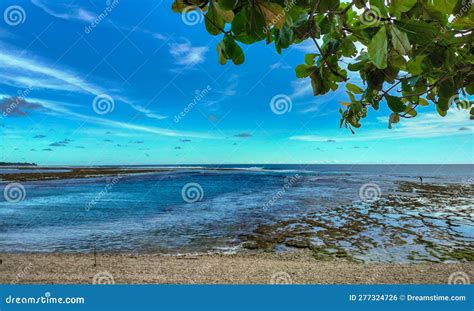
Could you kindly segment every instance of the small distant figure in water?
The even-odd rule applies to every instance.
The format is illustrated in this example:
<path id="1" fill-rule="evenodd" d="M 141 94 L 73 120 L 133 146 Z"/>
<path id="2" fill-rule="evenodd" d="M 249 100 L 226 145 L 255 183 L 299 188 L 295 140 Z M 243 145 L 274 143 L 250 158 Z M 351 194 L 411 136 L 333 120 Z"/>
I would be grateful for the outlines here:
<path id="1" fill-rule="evenodd" d="M 419 180 L 420 178 L 420 184 L 423 184 L 423 179 L 420 175 Z"/>

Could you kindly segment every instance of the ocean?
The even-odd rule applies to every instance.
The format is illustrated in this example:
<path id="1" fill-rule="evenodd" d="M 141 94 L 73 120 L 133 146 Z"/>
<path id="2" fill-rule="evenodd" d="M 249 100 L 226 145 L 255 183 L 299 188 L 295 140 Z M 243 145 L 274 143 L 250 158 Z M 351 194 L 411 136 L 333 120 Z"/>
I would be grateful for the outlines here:
<path id="1" fill-rule="evenodd" d="M 20 199 L 9 198 L 6 189 L 9 182 L 0 181 L 0 189 L 4 189 L 4 196 L 0 198 L 0 252 L 50 252 L 73 253 L 100 252 L 176 254 L 218 252 L 292 252 L 309 248 L 318 259 L 334 259 L 343 258 L 360 262 L 453 262 L 474 260 L 474 200 L 472 186 L 474 182 L 474 165 L 218 165 L 220 166 L 178 167 L 169 172 L 59 180 L 20 182 L 23 193 Z M 0 167 L 0 174 L 14 174 L 16 169 Z"/>

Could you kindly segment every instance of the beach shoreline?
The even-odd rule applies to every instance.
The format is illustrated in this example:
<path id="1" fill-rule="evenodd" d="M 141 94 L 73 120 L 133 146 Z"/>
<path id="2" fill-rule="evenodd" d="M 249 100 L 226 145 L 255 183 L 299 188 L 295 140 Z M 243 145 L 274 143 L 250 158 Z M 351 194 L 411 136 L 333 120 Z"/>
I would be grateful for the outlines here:
<path id="1" fill-rule="evenodd" d="M 474 263 L 430 263 L 412 264 L 368 263 L 364 264 L 341 260 L 320 261 L 314 258 L 310 252 L 302 251 L 290 253 L 261 253 L 165 255 L 159 254 L 121 254 L 117 253 L 93 254 L 37 253 L 20 254 L 4 253 L 0 254 L 1 263 L 0 268 L 0 284 L 90 284 L 94 283 L 117 284 L 323 284 L 448 284 L 451 274 L 462 274 L 473 279 Z"/>
<path id="2" fill-rule="evenodd" d="M 211 172 L 233 172 L 231 171 L 248 172 L 252 170 L 244 168 L 210 167 L 192 166 L 180 167 L 168 166 L 154 167 L 84 167 L 62 166 L 53 167 L 41 166 L 6 166 L 5 169 L 13 169 L 18 170 L 18 172 L 3 174 L 0 171 L 0 181 L 11 182 L 26 182 L 75 179 L 99 178 L 108 177 L 123 177 L 146 174 L 161 173 L 173 173 L 179 171 L 193 171 L 198 172 L 203 170 Z M 264 169 L 256 168 L 253 170 L 265 171 Z"/>

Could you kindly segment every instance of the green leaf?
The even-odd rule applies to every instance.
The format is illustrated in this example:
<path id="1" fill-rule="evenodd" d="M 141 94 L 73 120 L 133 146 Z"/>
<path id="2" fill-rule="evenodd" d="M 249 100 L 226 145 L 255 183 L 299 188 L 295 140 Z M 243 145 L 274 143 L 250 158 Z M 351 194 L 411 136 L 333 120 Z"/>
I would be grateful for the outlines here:
<path id="1" fill-rule="evenodd" d="M 221 29 L 223 29 L 225 25 L 225 21 L 224 20 L 219 14 L 215 5 L 213 1 L 211 1 L 210 4 L 209 9 L 205 16 L 206 16 L 205 21 L 205 25 L 208 32 L 209 33 L 213 35 L 218 35 L 222 33 Z"/>
<path id="2" fill-rule="evenodd" d="M 411 104 L 404 110 L 404 114 L 405 112 L 406 114 L 412 116 L 410 117 L 415 117 L 417 115 L 417 111 L 415 110 Z"/>
<path id="3" fill-rule="evenodd" d="M 265 37 L 264 31 L 268 28 L 266 28 L 265 20 L 262 14 L 260 9 L 255 6 L 246 6 L 240 11 L 235 16 L 231 28 L 232 32 L 236 35 L 236 39 L 240 41 L 248 44 L 253 43 L 257 41 L 263 40 Z"/>
<path id="4" fill-rule="evenodd" d="M 432 0 L 428 1 L 428 6 L 434 10 L 438 11 L 444 14 L 448 14 L 452 13 L 453 10 L 456 5 L 457 1 L 458 0 Z"/>
<path id="5" fill-rule="evenodd" d="M 426 55 L 417 55 L 416 58 L 409 61 L 406 66 L 406 70 L 410 73 L 414 75 L 418 75 L 422 73 L 423 72 L 422 63 Z"/>
<path id="6" fill-rule="evenodd" d="M 285 12 L 281 6 L 275 3 L 267 2 L 263 2 L 258 5 L 258 6 L 265 18 L 267 27 L 268 26 L 273 25 L 276 29 L 281 29 L 283 25 L 285 22 Z"/>
<path id="7" fill-rule="evenodd" d="M 423 21 L 415 20 L 395 20 L 394 23 L 398 28 L 400 30 L 406 32 L 411 42 L 415 42 L 418 44 L 432 44 L 434 39 L 440 32 L 439 24 L 437 25 L 431 24 Z"/>
<path id="8" fill-rule="evenodd" d="M 308 66 L 304 64 L 299 64 L 295 69 L 295 71 L 297 78 L 305 78 L 309 76 L 308 70 Z"/>
<path id="9" fill-rule="evenodd" d="M 234 52 L 232 56 L 232 60 L 235 65 L 239 65 L 245 62 L 245 58 L 244 54 L 240 46 L 235 43 L 235 48 Z"/>
<path id="10" fill-rule="evenodd" d="M 239 65 L 243 63 L 245 59 L 243 51 L 233 38 L 229 36 L 225 36 L 223 40 L 218 44 L 217 49 L 220 64 L 226 64 L 228 59 L 232 60 L 235 65 Z"/>
<path id="11" fill-rule="evenodd" d="M 347 89 L 352 92 L 356 94 L 362 94 L 363 92 L 363 91 L 359 86 L 349 83 L 347 83 L 346 86 Z"/>
<path id="12" fill-rule="evenodd" d="M 218 0 L 219 7 L 224 10 L 233 10 L 236 6 L 239 1 L 237 0 Z"/>
<path id="13" fill-rule="evenodd" d="M 392 124 L 395 124 L 399 122 L 400 121 L 400 117 L 398 113 L 392 112 L 392 113 L 389 118 L 389 124 L 388 126 L 390 130 L 392 128 Z"/>
<path id="14" fill-rule="evenodd" d="M 351 57 L 357 54 L 357 49 L 356 47 L 350 38 L 346 37 L 341 42 L 341 47 L 343 56 L 347 57 Z"/>
<path id="15" fill-rule="evenodd" d="M 405 32 L 399 30 L 395 25 L 391 25 L 390 30 L 391 30 L 392 44 L 395 50 L 401 55 L 408 55 L 411 50 L 411 45 Z"/>
<path id="16" fill-rule="evenodd" d="M 419 98 L 419 102 L 418 102 L 420 106 L 428 106 L 429 104 L 429 103 L 426 99 L 422 98 Z"/>
<path id="17" fill-rule="evenodd" d="M 242 50 L 238 44 L 236 44 L 235 40 L 231 37 L 230 36 L 226 36 L 223 41 L 224 42 L 224 46 L 225 52 L 228 58 L 232 60 L 235 65 L 239 65 L 243 63 L 244 61 L 244 55 Z"/>
<path id="18" fill-rule="evenodd" d="M 338 8 L 340 4 L 340 0 L 321 0 L 319 3 L 319 12 L 325 12 L 329 10 L 334 10 Z"/>
<path id="19" fill-rule="evenodd" d="M 404 111 L 405 111 L 406 107 L 403 103 L 400 98 L 394 96 L 388 95 L 386 95 L 387 103 L 389 107 L 393 112 L 400 113 Z"/>
<path id="20" fill-rule="evenodd" d="M 400 16 L 402 12 L 403 13 L 409 11 L 416 4 L 417 0 L 392 0 L 392 2 L 390 8 L 390 12 L 395 15 Z"/>
<path id="21" fill-rule="evenodd" d="M 444 111 L 448 111 L 450 106 L 450 97 L 446 97 L 440 96 L 438 98 L 437 104 L 437 108 L 440 110 Z"/>
<path id="22" fill-rule="evenodd" d="M 436 107 L 437 109 L 438 114 L 443 117 L 445 117 L 447 114 L 447 110 L 444 110 L 440 108 L 441 107 L 437 105 Z"/>
<path id="23" fill-rule="evenodd" d="M 387 51 L 388 45 L 386 31 L 386 27 L 381 27 L 374 37 L 372 39 L 368 47 L 368 52 L 369 58 L 376 67 L 380 69 L 383 69 L 387 67 Z"/>
<path id="24" fill-rule="evenodd" d="M 315 57 L 319 54 L 309 53 L 311 54 L 306 54 L 305 57 L 305 63 L 308 65 L 313 65 L 315 61 Z"/>
<path id="25" fill-rule="evenodd" d="M 223 65 L 227 63 L 227 56 L 225 52 L 225 46 L 223 41 L 222 41 L 217 45 L 218 59 L 220 64 Z"/>

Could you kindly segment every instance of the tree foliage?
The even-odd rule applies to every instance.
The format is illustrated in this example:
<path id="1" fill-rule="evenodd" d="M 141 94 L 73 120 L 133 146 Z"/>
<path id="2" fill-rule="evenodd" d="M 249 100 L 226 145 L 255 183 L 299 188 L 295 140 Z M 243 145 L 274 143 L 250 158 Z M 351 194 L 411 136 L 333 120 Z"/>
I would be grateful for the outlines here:
<path id="1" fill-rule="evenodd" d="M 350 101 L 341 103 L 341 125 L 350 129 L 359 128 L 361 119 L 366 117 L 369 109 L 379 109 L 380 103 L 386 103 L 392 112 L 389 118 L 389 127 L 403 118 L 416 117 L 418 107 L 434 104 L 439 114 L 444 117 L 450 108 L 470 110 L 470 117 L 474 120 L 474 108 L 468 99 L 474 92 L 474 10 L 471 0 L 355 0 L 351 2 L 342 2 L 338 0 L 174 0 L 172 7 L 174 11 L 186 14 L 193 10 L 204 14 L 206 31 L 212 35 L 223 35 L 223 39 L 217 46 L 219 61 L 223 65 L 229 60 L 238 65 L 244 62 L 244 53 L 241 45 L 265 40 L 267 44 L 273 44 L 278 54 L 292 45 L 308 40 L 314 42 L 314 52 L 303 57 L 305 62 L 295 68 L 297 78 L 310 78 L 315 97 L 335 90 L 344 83 Z M 350 83 L 358 74 L 364 85 Z"/>

